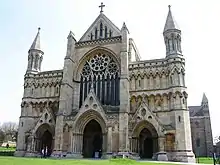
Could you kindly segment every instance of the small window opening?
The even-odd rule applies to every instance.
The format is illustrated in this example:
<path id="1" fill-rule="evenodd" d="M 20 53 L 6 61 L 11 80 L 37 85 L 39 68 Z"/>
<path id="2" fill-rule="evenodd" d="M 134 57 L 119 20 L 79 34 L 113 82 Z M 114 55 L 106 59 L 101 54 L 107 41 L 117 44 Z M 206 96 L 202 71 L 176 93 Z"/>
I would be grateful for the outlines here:
<path id="1" fill-rule="evenodd" d="M 200 139 L 198 137 L 196 140 L 196 146 L 199 147 L 200 147 Z"/>
<path id="2" fill-rule="evenodd" d="M 56 87 L 56 94 L 60 93 L 59 92 L 59 87 Z"/>
<path id="3" fill-rule="evenodd" d="M 178 121 L 181 122 L 181 116 L 178 116 Z"/>

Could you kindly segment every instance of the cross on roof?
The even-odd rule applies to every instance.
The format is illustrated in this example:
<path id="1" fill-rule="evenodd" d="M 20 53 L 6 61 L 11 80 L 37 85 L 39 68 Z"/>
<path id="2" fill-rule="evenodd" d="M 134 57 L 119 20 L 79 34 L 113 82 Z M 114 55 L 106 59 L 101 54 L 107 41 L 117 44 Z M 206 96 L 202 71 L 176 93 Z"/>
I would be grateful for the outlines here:
<path id="1" fill-rule="evenodd" d="M 104 12 L 103 11 L 103 8 L 106 6 L 102 3 L 104 2 L 101 2 L 101 5 L 98 7 L 101 8 L 100 13 Z"/>

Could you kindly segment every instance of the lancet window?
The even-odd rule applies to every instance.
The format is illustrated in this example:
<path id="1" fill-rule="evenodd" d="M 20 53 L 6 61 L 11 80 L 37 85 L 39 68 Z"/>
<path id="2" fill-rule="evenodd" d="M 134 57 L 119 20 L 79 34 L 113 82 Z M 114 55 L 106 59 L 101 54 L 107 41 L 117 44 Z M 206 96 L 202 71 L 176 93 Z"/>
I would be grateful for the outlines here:
<path id="1" fill-rule="evenodd" d="M 119 85 L 120 79 L 119 70 L 118 66 L 112 57 L 107 54 L 100 51 L 101 52 L 98 52 L 88 60 L 86 62 L 82 70 L 80 82 L 80 101 L 79 105 L 81 106 L 83 102 L 86 98 L 90 90 L 91 86 L 91 84 L 93 84 L 93 88 L 96 95 L 102 105 L 118 106 L 120 104 L 119 101 Z"/>

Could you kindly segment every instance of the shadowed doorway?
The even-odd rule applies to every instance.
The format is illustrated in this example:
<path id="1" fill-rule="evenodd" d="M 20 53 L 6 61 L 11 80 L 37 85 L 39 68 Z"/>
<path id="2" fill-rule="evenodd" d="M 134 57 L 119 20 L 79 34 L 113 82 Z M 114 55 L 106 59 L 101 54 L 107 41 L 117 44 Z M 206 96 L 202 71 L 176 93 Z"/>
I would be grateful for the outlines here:
<path id="1" fill-rule="evenodd" d="M 83 135 L 83 157 L 86 158 L 93 158 L 95 157 L 95 153 L 99 153 L 98 155 L 99 159 L 101 157 L 102 149 L 103 140 L 101 127 L 99 123 L 95 120 L 90 120 L 85 127 Z"/>
<path id="2" fill-rule="evenodd" d="M 148 129 L 144 128 L 140 133 L 139 138 L 139 146 L 140 156 L 143 160 L 143 158 L 151 159 L 153 155 L 153 138 L 151 133 Z"/>
<path id="3" fill-rule="evenodd" d="M 47 152 L 48 154 L 46 155 L 50 156 L 53 149 L 53 144 L 54 140 L 53 138 L 54 132 L 53 134 L 54 130 L 47 124 L 43 124 L 37 129 L 36 133 L 35 144 L 35 151 L 39 151 L 37 152 L 41 153 L 42 149 L 46 149 L 47 147 Z"/>

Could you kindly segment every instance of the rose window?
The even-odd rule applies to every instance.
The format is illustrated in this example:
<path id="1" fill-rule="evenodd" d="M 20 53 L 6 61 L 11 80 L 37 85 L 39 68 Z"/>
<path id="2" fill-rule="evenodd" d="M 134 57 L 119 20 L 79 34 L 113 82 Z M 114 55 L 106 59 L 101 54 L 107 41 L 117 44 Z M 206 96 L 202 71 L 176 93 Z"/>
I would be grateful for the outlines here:
<path id="1" fill-rule="evenodd" d="M 89 62 L 92 70 L 97 71 L 101 71 L 105 69 L 107 68 L 105 67 L 107 67 L 110 60 L 109 57 L 104 54 L 100 54 L 100 53 L 96 55 L 91 59 L 90 60 Z"/>
<path id="2" fill-rule="evenodd" d="M 101 74 L 108 74 L 112 75 L 117 73 L 119 70 L 117 65 L 113 59 L 109 56 L 105 54 L 99 53 L 95 55 L 85 63 L 84 67 L 82 71 L 82 75 L 87 76 L 92 75 L 90 74 L 96 75 Z"/>

